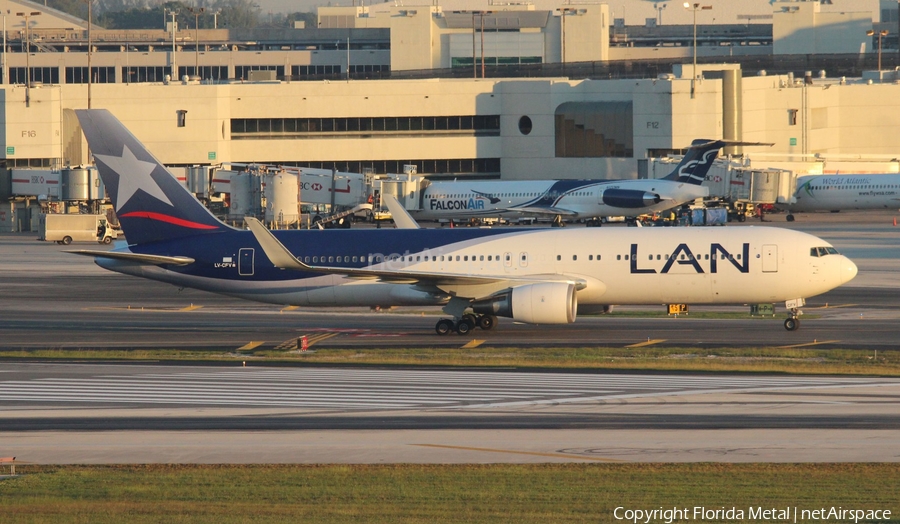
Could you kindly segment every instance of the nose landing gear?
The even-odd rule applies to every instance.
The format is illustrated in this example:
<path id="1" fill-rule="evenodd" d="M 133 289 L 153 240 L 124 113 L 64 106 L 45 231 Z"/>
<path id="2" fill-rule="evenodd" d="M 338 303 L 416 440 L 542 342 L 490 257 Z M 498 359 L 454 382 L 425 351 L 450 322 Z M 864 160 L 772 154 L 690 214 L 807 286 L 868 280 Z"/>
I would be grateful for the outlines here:
<path id="1" fill-rule="evenodd" d="M 789 331 L 794 331 L 800 328 L 800 322 L 799 317 L 803 313 L 797 308 L 793 308 L 790 313 L 790 317 L 784 321 L 784 325 L 785 329 Z"/>

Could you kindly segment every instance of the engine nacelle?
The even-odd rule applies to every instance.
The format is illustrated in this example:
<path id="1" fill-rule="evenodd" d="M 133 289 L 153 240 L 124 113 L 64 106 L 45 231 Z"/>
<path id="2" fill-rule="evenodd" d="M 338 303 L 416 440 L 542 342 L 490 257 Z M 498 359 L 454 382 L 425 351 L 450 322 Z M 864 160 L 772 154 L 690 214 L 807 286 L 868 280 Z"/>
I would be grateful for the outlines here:
<path id="1" fill-rule="evenodd" d="M 476 301 L 472 304 L 473 311 L 478 314 L 491 315 L 511 318 L 518 321 L 537 324 L 562 324 L 574 322 L 577 314 L 577 297 L 574 284 L 559 282 L 550 282 L 523 285 L 512 289 L 506 292 L 484 299 Z"/>
<path id="2" fill-rule="evenodd" d="M 645 191 L 621 189 L 608 189 L 603 192 L 602 199 L 603 203 L 610 206 L 615 207 L 631 209 L 644 207 L 648 207 L 661 202 L 661 197 L 657 194 Z"/>

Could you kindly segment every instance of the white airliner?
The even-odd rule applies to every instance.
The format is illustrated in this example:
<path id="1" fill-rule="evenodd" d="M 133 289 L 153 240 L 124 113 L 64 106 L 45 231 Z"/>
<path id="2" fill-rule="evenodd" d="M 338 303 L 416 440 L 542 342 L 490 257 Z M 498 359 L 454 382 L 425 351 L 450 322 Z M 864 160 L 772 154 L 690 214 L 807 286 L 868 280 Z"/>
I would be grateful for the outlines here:
<path id="1" fill-rule="evenodd" d="M 788 209 L 787 221 L 794 221 L 793 212 L 827 211 L 881 209 L 900 209 L 900 174 L 888 173 L 890 174 L 847 174 L 807 175 L 797 178 L 797 189 L 794 195 L 794 203 L 778 206 Z"/>
<path id="2" fill-rule="evenodd" d="M 221 222 L 196 200 L 111 113 L 105 110 L 77 110 L 77 115 L 114 205 L 128 244 L 106 251 L 75 251 L 95 258 L 97 264 L 112 271 L 261 302 L 302 306 L 353 306 L 442 305 L 448 318 L 436 322 L 436 332 L 468 334 L 474 326 L 491 329 L 499 316 L 535 324 L 563 324 L 575 321 L 579 305 L 688 303 L 693 304 L 736 304 L 784 301 L 791 312 L 784 327 L 794 331 L 804 299 L 838 287 L 856 276 L 857 267 L 828 243 L 810 234 L 783 229 L 758 227 L 698 228 L 583 228 L 568 230 L 539 229 L 517 230 L 472 228 L 438 229 L 267 230 L 257 219 L 247 218 L 250 231 L 235 229 Z"/>
<path id="3" fill-rule="evenodd" d="M 554 217 L 559 225 L 562 218 L 579 219 L 615 216 L 635 216 L 667 210 L 709 195 L 708 188 L 701 186 L 721 147 L 732 145 L 772 145 L 724 140 L 697 139 L 693 141 L 683 158 L 670 174 L 661 179 L 609 180 L 472 181 L 432 182 L 420 192 L 418 209 L 409 211 L 416 219 L 468 219 L 472 218 L 537 216 Z"/>

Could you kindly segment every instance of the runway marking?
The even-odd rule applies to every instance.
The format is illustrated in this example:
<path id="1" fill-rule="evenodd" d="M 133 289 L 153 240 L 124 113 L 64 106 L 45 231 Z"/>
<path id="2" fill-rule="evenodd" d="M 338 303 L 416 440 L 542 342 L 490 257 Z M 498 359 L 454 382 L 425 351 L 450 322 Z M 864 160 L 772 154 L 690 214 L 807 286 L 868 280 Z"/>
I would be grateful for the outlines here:
<path id="1" fill-rule="evenodd" d="M 113 307 L 105 306 L 81 308 L 86 311 L 130 311 L 153 312 L 185 312 L 200 309 L 204 306 L 202 306 L 191 304 L 192 305 L 181 308 L 159 308 L 139 306 L 133 306 Z"/>
<path id="2" fill-rule="evenodd" d="M 605 462 L 625 462 L 624 460 L 607 458 L 596 457 L 559 453 L 533 452 L 510 450 L 487 448 L 460 446 L 429 444 L 412 444 L 413 446 L 462 450 L 512 454 L 571 459 L 585 460 Z"/>
<path id="3" fill-rule="evenodd" d="M 884 386 L 900 389 L 900 379 L 879 379 L 799 377 L 739 377 L 613 375 L 605 376 L 547 373 L 476 372 L 320 369 L 291 369 L 239 367 L 232 369 L 214 368 L 172 372 L 129 374 L 107 373 L 95 376 L 61 376 L 49 375 L 19 380 L 16 374 L 0 374 L 0 402 L 72 403 L 86 405 L 94 403 L 119 404 L 245 406 L 281 406 L 332 409 L 458 409 L 467 411 L 488 408 L 530 407 L 613 400 L 725 393 L 749 393 Z"/>
<path id="4" fill-rule="evenodd" d="M 286 307 L 281 309 L 280 311 L 283 312 L 288 311 L 292 311 L 298 309 L 298 306 L 288 306 Z"/>
<path id="5" fill-rule="evenodd" d="M 784 349 L 804 347 L 820 345 L 825 344 L 830 344 L 842 342 L 839 340 L 824 340 L 822 341 L 815 341 L 807 343 L 791 345 L 779 346 L 775 349 Z"/>
<path id="6" fill-rule="evenodd" d="M 625 346 L 627 348 L 634 348 L 647 346 L 661 343 L 666 341 L 666 339 L 654 339 L 652 340 L 648 340 L 644 342 L 634 344 Z"/>
<path id="7" fill-rule="evenodd" d="M 259 346 L 265 343 L 264 341 L 252 341 L 237 349 L 237 351 L 248 351 L 254 349 Z"/>
<path id="8" fill-rule="evenodd" d="M 485 340 L 482 340 L 474 339 L 462 346 L 461 349 L 468 349 L 475 348 L 479 346 L 485 342 Z"/>
<path id="9" fill-rule="evenodd" d="M 312 335 L 305 335 L 285 341 L 275 347 L 276 350 L 281 350 L 296 349 L 300 347 L 300 340 L 303 336 L 307 336 L 307 347 L 313 346 L 314 344 L 339 335 L 341 333 L 333 332 L 329 333 L 329 332 Z"/>
<path id="10" fill-rule="evenodd" d="M 832 309 L 841 308 L 856 307 L 859 305 L 857 304 L 848 304 L 830 305 L 826 304 L 826 305 L 818 307 L 808 308 L 803 308 L 806 309 L 814 310 L 823 309 Z"/>

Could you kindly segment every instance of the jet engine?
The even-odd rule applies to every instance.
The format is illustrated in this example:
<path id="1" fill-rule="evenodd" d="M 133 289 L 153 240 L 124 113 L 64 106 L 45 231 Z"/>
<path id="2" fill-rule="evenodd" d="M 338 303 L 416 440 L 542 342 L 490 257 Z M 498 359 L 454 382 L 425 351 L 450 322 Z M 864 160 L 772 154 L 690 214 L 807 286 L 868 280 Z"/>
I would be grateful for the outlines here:
<path id="1" fill-rule="evenodd" d="M 638 190 L 616 189 L 607 189 L 603 191 L 602 200 L 604 204 L 615 207 L 631 209 L 635 208 L 648 207 L 658 203 L 663 199 L 657 194 Z"/>
<path id="2" fill-rule="evenodd" d="M 574 284 L 562 282 L 548 282 L 523 285 L 502 293 L 483 299 L 475 301 L 472 305 L 473 311 L 477 314 L 498 316 L 511 318 L 518 321 L 536 324 L 562 324 L 574 322 L 577 314 L 577 297 Z"/>

